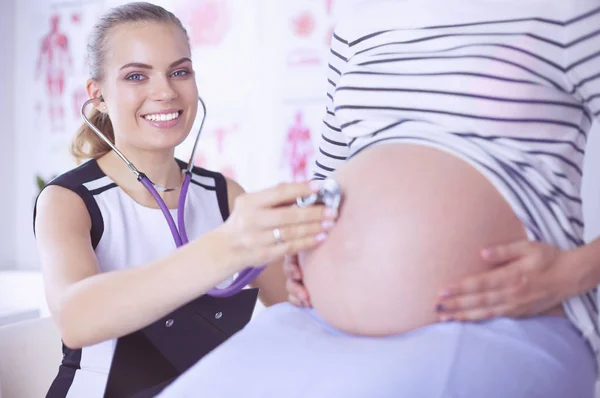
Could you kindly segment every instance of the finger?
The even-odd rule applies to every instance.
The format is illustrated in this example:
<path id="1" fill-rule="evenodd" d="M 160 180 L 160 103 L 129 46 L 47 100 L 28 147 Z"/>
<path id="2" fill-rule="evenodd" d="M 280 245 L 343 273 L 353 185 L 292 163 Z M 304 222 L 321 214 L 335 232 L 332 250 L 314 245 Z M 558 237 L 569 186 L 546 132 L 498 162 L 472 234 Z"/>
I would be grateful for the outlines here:
<path id="1" fill-rule="evenodd" d="M 270 230 L 258 233 L 257 238 L 258 244 L 263 245 L 278 244 L 292 242 L 309 237 L 322 239 L 325 236 L 318 236 L 322 234 L 326 234 L 331 227 L 322 223 L 317 222 L 309 224 L 304 224 L 296 226 L 291 226 L 279 228 L 279 235 L 281 242 L 278 243 L 275 229 Z"/>
<path id="2" fill-rule="evenodd" d="M 520 240 L 520 241 L 509 243 L 509 244 L 486 248 L 482 250 L 481 255 L 486 262 L 493 264 L 500 264 L 515 260 L 526 255 L 531 248 L 533 242 L 526 240 Z"/>
<path id="3" fill-rule="evenodd" d="M 456 284 L 448 286 L 439 292 L 439 296 L 443 298 L 460 295 L 467 295 L 471 294 L 482 293 L 486 291 L 499 290 L 503 288 L 514 287 L 522 282 L 520 267 L 521 263 L 515 263 L 476 275 L 467 277 Z"/>
<path id="4" fill-rule="evenodd" d="M 288 297 L 288 301 L 294 305 L 298 307 L 303 307 L 303 303 L 296 297 L 292 295 L 289 295 Z"/>
<path id="5" fill-rule="evenodd" d="M 308 293 L 304 286 L 300 283 L 288 279 L 286 282 L 286 289 L 288 292 L 288 294 L 295 297 L 302 302 L 305 302 L 308 298 Z"/>
<path id="6" fill-rule="evenodd" d="M 288 278 L 299 281 L 302 280 L 302 273 L 299 265 L 297 261 L 297 256 L 286 256 L 283 266 L 284 275 Z"/>
<path id="7" fill-rule="evenodd" d="M 499 317 L 514 317 L 514 307 L 507 304 L 502 304 L 497 306 L 489 308 L 480 308 L 459 312 L 452 314 L 442 314 L 439 318 L 441 322 L 454 321 L 481 321 Z"/>
<path id="8" fill-rule="evenodd" d="M 287 255 L 293 255 L 306 250 L 311 250 L 319 245 L 327 239 L 327 234 L 321 233 L 315 237 L 313 236 L 297 239 L 272 246 L 268 250 L 270 259 L 267 261 L 274 261 L 282 258 Z"/>
<path id="9" fill-rule="evenodd" d="M 318 191 L 322 185 L 322 181 L 310 181 L 312 182 L 294 183 L 290 183 L 280 184 L 274 187 L 254 193 L 249 194 L 247 198 L 258 206 L 263 207 L 272 207 L 296 203 L 297 198 L 309 195 Z"/>
<path id="10" fill-rule="evenodd" d="M 336 211 L 325 206 L 320 205 L 318 206 L 311 206 L 306 208 L 294 207 L 274 208 L 276 209 L 263 210 L 259 216 L 257 217 L 259 225 L 264 228 L 272 228 L 281 226 L 292 225 L 315 222 L 324 222 L 329 221 L 330 224 L 337 216 L 337 211 Z"/>
<path id="11" fill-rule="evenodd" d="M 307 308 L 311 308 L 312 306 L 312 302 L 311 304 L 310 296 L 308 299 L 303 302 L 304 307 Z"/>
<path id="12" fill-rule="evenodd" d="M 512 293 L 510 291 L 502 290 L 500 291 L 493 291 L 482 293 L 467 295 L 441 301 L 436 307 L 436 311 L 440 313 L 452 314 L 456 312 L 475 309 L 483 309 L 497 306 L 506 302 L 506 298 Z"/>
<path id="13" fill-rule="evenodd" d="M 288 278 L 293 280 L 300 281 L 302 280 L 302 275 L 299 266 L 295 266 L 291 265 L 287 266 L 284 265 L 284 275 Z"/>

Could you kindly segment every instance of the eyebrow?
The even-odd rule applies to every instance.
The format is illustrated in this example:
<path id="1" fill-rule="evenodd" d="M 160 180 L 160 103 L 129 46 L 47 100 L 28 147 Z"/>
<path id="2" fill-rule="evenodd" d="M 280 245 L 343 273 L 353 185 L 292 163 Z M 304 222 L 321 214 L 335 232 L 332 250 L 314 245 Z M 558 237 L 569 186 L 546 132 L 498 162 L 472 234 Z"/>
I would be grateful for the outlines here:
<path id="1" fill-rule="evenodd" d="M 152 69 L 154 68 L 150 65 L 142 63 L 134 62 L 133 63 L 129 63 L 122 66 L 120 69 L 121 70 L 131 67 L 146 69 Z M 190 58 L 186 57 L 184 57 L 174 62 L 169 65 L 169 69 L 177 66 L 187 61 L 192 62 Z"/>

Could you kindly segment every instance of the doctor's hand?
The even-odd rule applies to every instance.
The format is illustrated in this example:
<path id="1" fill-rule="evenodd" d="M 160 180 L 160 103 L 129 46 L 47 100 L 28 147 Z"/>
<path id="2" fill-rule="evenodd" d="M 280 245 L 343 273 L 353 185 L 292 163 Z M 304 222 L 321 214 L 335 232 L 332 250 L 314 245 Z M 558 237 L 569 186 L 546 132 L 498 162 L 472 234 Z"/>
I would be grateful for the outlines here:
<path id="1" fill-rule="evenodd" d="M 578 264 L 574 264 L 573 251 L 562 251 L 555 247 L 544 243 L 524 240 L 483 250 L 481 254 L 485 262 L 496 267 L 492 270 L 468 277 L 461 281 L 442 290 L 436 309 L 442 321 L 475 321 L 498 317 L 526 317 L 536 315 L 555 307 L 564 300 L 576 295 L 573 270 Z"/>
<path id="2" fill-rule="evenodd" d="M 283 267 L 286 278 L 286 287 L 288 294 L 288 301 L 293 304 L 300 307 L 311 307 L 310 298 L 307 290 L 303 283 L 303 278 L 301 269 L 299 265 L 299 259 L 297 254 L 294 255 L 286 256 L 284 262 Z"/>
<path id="3" fill-rule="evenodd" d="M 319 180 L 308 183 L 297 183 L 281 184 L 275 187 L 253 193 L 242 194 L 236 198 L 230 217 L 220 228 L 226 235 L 229 247 L 235 266 L 241 269 L 250 266 L 258 267 L 280 259 L 287 255 L 292 255 L 301 251 L 314 248 L 327 238 L 329 230 L 333 227 L 337 214 L 331 211 L 322 205 L 318 205 L 302 208 L 295 206 L 297 196 L 306 196 L 319 190 L 320 184 Z"/>

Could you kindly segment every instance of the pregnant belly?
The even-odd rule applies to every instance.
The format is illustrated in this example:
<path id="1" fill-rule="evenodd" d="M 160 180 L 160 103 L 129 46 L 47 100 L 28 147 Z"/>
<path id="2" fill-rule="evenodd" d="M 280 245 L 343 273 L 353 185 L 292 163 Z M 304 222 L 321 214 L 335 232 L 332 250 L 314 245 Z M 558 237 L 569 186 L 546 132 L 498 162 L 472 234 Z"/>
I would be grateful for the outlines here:
<path id="1" fill-rule="evenodd" d="M 490 268 L 481 260 L 480 251 L 483 247 L 527 238 L 524 227 L 505 200 L 487 179 L 469 164 L 457 157 L 436 149 L 418 145 L 391 144 L 372 147 L 353 158 L 335 173 L 334 177 L 341 185 L 345 195 L 338 222 L 327 241 L 313 251 L 303 254 L 300 259 L 305 283 L 316 311 L 333 326 L 346 332 L 365 335 L 385 335 L 405 332 L 437 321 L 438 315 L 435 310 L 437 294 L 440 288 L 464 276 Z"/>

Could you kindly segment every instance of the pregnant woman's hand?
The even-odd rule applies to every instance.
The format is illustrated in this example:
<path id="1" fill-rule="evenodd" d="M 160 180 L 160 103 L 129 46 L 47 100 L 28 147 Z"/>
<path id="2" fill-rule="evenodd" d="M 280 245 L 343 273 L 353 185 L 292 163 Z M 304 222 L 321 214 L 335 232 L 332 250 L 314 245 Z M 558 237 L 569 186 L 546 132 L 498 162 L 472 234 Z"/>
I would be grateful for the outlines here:
<path id="1" fill-rule="evenodd" d="M 576 294 L 574 290 L 573 276 L 578 265 L 573 256 L 574 251 L 562 251 L 555 247 L 544 243 L 527 241 L 520 241 L 510 244 L 482 250 L 483 260 L 497 268 L 480 274 L 468 277 L 456 284 L 448 286 L 440 292 L 440 299 L 436 308 L 442 321 L 477 321 L 501 316 L 512 317 L 525 317 L 532 316 L 553 308 L 564 300 Z"/>
<path id="2" fill-rule="evenodd" d="M 281 184 L 275 187 L 255 193 L 243 194 L 237 197 L 230 216 L 220 229 L 224 234 L 231 260 L 232 269 L 240 269 L 250 266 L 261 266 L 280 259 L 287 255 L 292 255 L 300 251 L 312 249 L 326 239 L 330 216 L 325 206 L 313 206 L 305 208 L 290 206 L 295 203 L 297 197 L 308 195 L 319 190 L 319 183 L 315 181 L 310 183 L 303 183 Z"/>
<path id="3" fill-rule="evenodd" d="M 300 307 L 312 307 L 308 292 L 303 283 L 302 271 L 299 265 L 298 255 L 290 255 L 285 258 L 283 267 L 286 278 L 286 286 L 288 293 L 288 300 L 293 304 Z"/>

